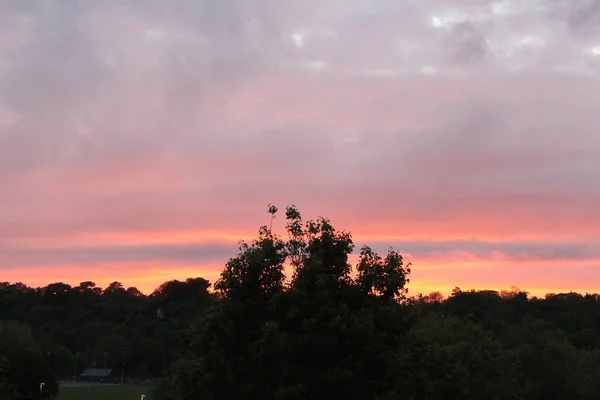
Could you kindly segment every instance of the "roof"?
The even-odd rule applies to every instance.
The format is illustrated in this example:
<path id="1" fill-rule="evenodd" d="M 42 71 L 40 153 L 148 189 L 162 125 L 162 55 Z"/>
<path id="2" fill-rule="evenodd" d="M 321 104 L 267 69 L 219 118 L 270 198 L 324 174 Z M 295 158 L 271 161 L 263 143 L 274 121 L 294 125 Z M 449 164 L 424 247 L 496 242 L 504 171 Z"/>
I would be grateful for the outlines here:
<path id="1" fill-rule="evenodd" d="M 106 377 L 110 375 L 112 371 L 112 369 L 104 369 L 90 368 L 86 368 L 81 375 L 83 377 Z"/>

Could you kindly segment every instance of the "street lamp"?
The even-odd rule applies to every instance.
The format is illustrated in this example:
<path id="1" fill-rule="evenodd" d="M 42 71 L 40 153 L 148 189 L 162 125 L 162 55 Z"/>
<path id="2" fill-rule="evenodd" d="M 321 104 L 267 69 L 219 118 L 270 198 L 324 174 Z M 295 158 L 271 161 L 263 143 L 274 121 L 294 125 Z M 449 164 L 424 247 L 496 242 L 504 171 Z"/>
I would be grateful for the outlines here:
<path id="1" fill-rule="evenodd" d="M 77 366 L 78 360 L 78 356 L 79 352 L 76 352 L 75 355 L 75 369 L 74 380 L 75 382 L 77 377 L 78 371 L 78 364 Z"/>
<path id="2" fill-rule="evenodd" d="M 105 352 L 104 355 L 104 369 L 108 368 L 107 367 L 107 352 Z"/>
<path id="3" fill-rule="evenodd" d="M 121 383 L 123 386 L 124 380 L 124 352 L 121 352 L 122 363 L 121 372 Z"/>

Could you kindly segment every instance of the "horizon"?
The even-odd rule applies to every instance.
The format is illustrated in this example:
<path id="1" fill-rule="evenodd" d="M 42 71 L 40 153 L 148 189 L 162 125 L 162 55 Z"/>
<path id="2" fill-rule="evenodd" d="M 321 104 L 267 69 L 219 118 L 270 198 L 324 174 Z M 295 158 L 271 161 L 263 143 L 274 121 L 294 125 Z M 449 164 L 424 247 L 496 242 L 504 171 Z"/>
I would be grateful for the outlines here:
<path id="1" fill-rule="evenodd" d="M 237 240 L 254 238 L 259 227 L 268 223 L 267 204 L 296 205 L 306 220 L 322 216 L 330 218 L 335 229 L 351 231 L 357 248 L 364 244 L 383 254 L 391 246 L 413 264 L 408 293 L 450 292 L 454 287 L 499 290 L 517 287 L 539 297 L 549 293 L 595 293 L 600 286 L 600 188 L 594 183 L 600 169 L 600 27 L 600 8 L 593 3 L 498 1 L 476 2 L 428 0 L 418 2 L 337 0 L 295 2 L 290 0 L 237 2 L 204 0 L 167 3 L 111 0 L 93 3 L 17 2 L 0 6 L 0 281 L 20 282 L 33 287 L 60 281 L 72 285 L 91 280 L 104 287 L 115 280 L 148 294 L 165 281 L 201 276 L 214 283 L 228 259 L 237 253 Z M 278 216 L 274 232 L 283 230 L 283 215 Z"/>
<path id="2" fill-rule="evenodd" d="M 104 289 L 114 282 L 120 282 L 125 289 L 132 287 L 138 289 L 142 294 L 149 296 L 162 284 L 173 280 L 184 281 L 189 278 L 205 278 L 211 283 L 210 291 L 214 291 L 213 287 L 226 263 L 225 259 L 220 268 L 216 266 L 210 269 L 212 276 L 195 275 L 176 277 L 171 277 L 172 272 L 166 271 L 166 279 L 154 285 L 154 276 L 151 282 L 138 286 L 108 277 L 101 281 L 86 279 L 82 276 L 79 280 L 58 280 L 50 282 L 34 281 L 40 283 L 30 284 L 20 281 L 8 282 L 12 284 L 22 283 L 32 288 L 40 289 L 54 283 L 63 283 L 75 287 L 82 283 L 91 281 L 98 287 Z M 428 295 L 434 292 L 439 292 L 446 298 L 451 295 L 454 289 L 458 288 L 464 291 L 494 290 L 500 293 L 504 291 L 510 292 L 516 290 L 528 293 L 529 297 L 543 298 L 549 295 L 572 293 L 584 295 L 599 293 L 594 291 L 562 288 L 550 290 L 538 288 L 534 291 L 513 285 L 506 287 L 497 286 L 485 287 L 460 287 L 456 285 L 442 288 L 438 287 L 421 286 L 412 284 L 412 272 L 408 277 L 411 281 L 405 286 L 409 289 L 408 296 Z M 361 244 L 353 238 L 355 248 L 349 258 L 352 269 L 351 275 L 355 275 Z M 222 245 L 231 245 L 232 251 L 230 258 L 234 258 L 238 251 L 237 247 L 240 240 L 250 243 L 256 236 L 254 237 L 247 237 L 234 242 L 223 242 Z M 379 244 L 373 249 L 383 257 L 384 257 L 388 249 L 394 249 L 392 245 L 384 249 L 384 245 Z M 274 226 L 272 231 L 276 236 L 284 237 L 284 230 L 282 226 L 278 233 L 278 226 Z M 288 264 L 285 269 L 286 281 L 290 280 L 292 267 Z M 413 270 L 411 255 L 404 253 L 403 256 L 405 263 L 410 263 Z M 231 239 L 235 236 L 222 233 L 214 235 Z M 347 230 L 337 228 L 334 223 L 335 230 Z"/>

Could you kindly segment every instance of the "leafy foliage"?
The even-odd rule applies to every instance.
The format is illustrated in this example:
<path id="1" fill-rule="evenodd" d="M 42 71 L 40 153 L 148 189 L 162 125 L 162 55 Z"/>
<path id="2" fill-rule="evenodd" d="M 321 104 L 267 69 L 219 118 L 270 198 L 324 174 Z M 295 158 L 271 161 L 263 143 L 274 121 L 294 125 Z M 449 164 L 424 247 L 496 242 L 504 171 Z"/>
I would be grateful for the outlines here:
<path id="1" fill-rule="evenodd" d="M 51 397 L 56 389 L 55 379 L 68 379 L 88 366 L 104 364 L 129 379 L 163 377 L 153 393 L 156 400 L 287 399 L 436 400 L 446 399 L 517 400 L 521 399 L 582 400 L 600 399 L 600 295 L 568 293 L 536 298 L 517 288 L 506 291 L 464 291 L 457 287 L 447 299 L 439 292 L 410 297 L 406 288 L 412 268 L 393 248 L 384 256 L 363 245 L 355 267 L 349 261 L 355 245 L 349 232 L 336 230 L 326 217 L 306 222 L 294 206 L 285 208 L 285 235 L 278 235 L 271 231 L 279 209 L 269 204 L 270 224 L 260 228 L 256 240 L 240 243 L 239 253 L 228 261 L 212 293 L 209 282 L 201 278 L 166 282 L 149 296 L 115 282 L 103 289 L 88 281 L 74 287 L 58 282 L 36 289 L 20 284 L 0 283 L 0 399 L 32 394 L 41 380 L 48 383 L 42 396 Z"/>
<path id="2" fill-rule="evenodd" d="M 408 291 L 405 286 L 410 281 L 407 277 L 410 272 L 410 264 L 405 266 L 401 255 L 396 251 L 390 250 L 387 256 L 384 260 L 368 246 L 363 246 L 361 250 L 359 263 L 357 269 L 359 274 L 357 283 L 362 288 L 364 292 L 380 297 L 383 301 L 388 301 L 396 299 L 405 295 Z"/>
<path id="3" fill-rule="evenodd" d="M 202 278 L 191 278 L 184 281 L 168 281 L 147 297 L 134 288 L 125 288 L 117 281 L 103 289 L 88 281 L 74 287 L 61 283 L 54 283 L 42 288 L 30 288 L 22 284 L 0 283 L 0 323 L 3 327 L 11 321 L 18 321 L 32 331 L 28 336 L 41 355 L 41 362 L 55 380 L 71 380 L 85 369 L 94 366 L 113 369 L 116 379 L 146 379 L 166 374 L 170 364 L 175 361 L 183 350 L 181 343 L 181 334 L 192 321 L 202 317 L 210 304 L 216 300 L 215 295 L 209 292 L 210 283 Z M 9 370 L 22 375 L 26 372 L 14 363 Z"/>
<path id="4" fill-rule="evenodd" d="M 29 329 L 21 324 L 12 322 L 0 322 L 0 395 L 5 397 L 16 396 L 50 398 L 56 395 L 58 388 L 57 384 L 52 375 L 50 370 L 43 357 L 39 347 L 37 346 Z"/>

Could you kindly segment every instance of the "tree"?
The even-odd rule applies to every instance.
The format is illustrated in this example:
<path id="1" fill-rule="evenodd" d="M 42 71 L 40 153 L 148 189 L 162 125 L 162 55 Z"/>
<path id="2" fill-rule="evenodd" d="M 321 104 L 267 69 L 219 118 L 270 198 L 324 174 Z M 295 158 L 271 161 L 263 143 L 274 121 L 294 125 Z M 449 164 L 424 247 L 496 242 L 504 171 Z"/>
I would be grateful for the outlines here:
<path id="1" fill-rule="evenodd" d="M 374 290 L 362 291 L 359 283 L 351 277 L 352 267 L 347 260 L 354 247 L 350 233 L 336 230 L 325 217 L 304 223 L 298 210 L 291 205 L 286 211 L 288 241 L 283 239 L 264 226 L 259 231 L 259 236 L 251 244 L 241 243 L 239 254 L 228 261 L 215 287 L 220 297 L 201 321 L 192 326 L 187 335 L 187 352 L 174 366 L 170 377 L 157 388 L 156 397 L 160 399 L 228 399 L 283 398 L 287 399 L 324 398 L 367 399 L 382 391 L 383 386 L 378 380 L 388 364 L 386 357 L 395 341 L 378 328 L 385 327 L 394 334 L 399 333 L 389 318 L 400 305 L 391 301 L 403 293 L 409 270 L 405 268 L 398 253 L 392 252 L 378 265 L 365 265 L 364 271 L 373 276 L 384 302 L 369 302 Z M 293 275 L 288 286 L 284 285 L 286 262 L 293 266 Z M 278 209 L 270 205 L 271 224 Z M 376 253 L 370 252 L 374 260 L 378 259 Z"/>
<path id="2" fill-rule="evenodd" d="M 12 400 L 18 395 L 16 395 L 14 387 L 10 385 L 6 377 L 8 374 L 6 370 L 8 362 L 6 357 L 0 357 L 0 400 Z"/>
<path id="3" fill-rule="evenodd" d="M 0 283 L 0 400 L 39 396 L 39 382 L 45 382 L 43 397 L 51 397 L 56 388 L 51 371 L 56 378 L 69 377 L 80 372 L 94 361 L 101 367 L 104 359 L 119 377 L 164 377 L 156 392 L 156 400 L 299 399 L 341 398 L 348 400 L 442 399 L 589 400 L 600 397 L 600 294 L 557 293 L 539 299 L 516 287 L 507 291 L 454 289 L 446 300 L 439 292 L 409 297 L 406 288 L 411 267 L 394 249 L 382 258 L 368 247 L 362 247 L 358 263 L 354 268 L 349 261 L 354 244 L 350 233 L 335 229 L 329 220 L 322 217 L 306 222 L 294 206 L 285 209 L 285 231 L 280 236 L 274 232 L 277 207 L 269 205 L 270 227 L 263 226 L 254 242 L 240 244 L 239 253 L 227 262 L 213 292 L 208 281 L 202 278 L 164 282 L 149 296 L 115 282 L 103 289 L 88 281 L 74 287 L 58 282 L 36 289 L 20 283 Z"/>
<path id="4" fill-rule="evenodd" d="M 513 337 L 515 341 L 505 346 L 505 351 L 513 355 L 521 367 L 519 377 L 519 387 L 522 388 L 524 398 L 535 400 L 550 399 L 576 399 L 579 383 L 577 373 L 579 364 L 586 360 L 578 360 L 577 350 L 567 339 L 564 333 L 557 330 L 544 321 L 537 319 L 527 319 L 513 326 L 508 334 Z"/>
<path id="5" fill-rule="evenodd" d="M 56 377 L 66 380 L 70 379 L 73 373 L 74 363 L 74 356 L 72 352 L 67 347 L 63 346 L 56 346 L 52 348 L 50 362 L 50 366 Z"/>
<path id="6" fill-rule="evenodd" d="M 478 325 L 462 321 L 456 317 L 433 314 L 424 317 L 409 331 L 397 353 L 397 363 L 394 371 L 397 375 L 398 386 L 392 391 L 408 399 L 503 399 L 519 398 L 513 396 L 516 386 L 515 368 L 511 359 L 503 356 L 501 345 L 491 337 Z"/>
<path id="7" fill-rule="evenodd" d="M 32 396 L 44 398 L 51 398 L 55 396 L 58 390 L 58 386 L 45 359 L 27 327 L 17 323 L 0 321 L 0 379 L 4 392 L 14 392 L 21 396 Z M 41 382 L 45 383 L 41 395 L 39 390 Z"/>
<path id="8" fill-rule="evenodd" d="M 363 291 L 378 297 L 387 302 L 404 296 L 407 292 L 406 285 L 409 281 L 408 276 L 410 273 L 410 264 L 405 266 L 401 255 L 396 251 L 390 250 L 385 260 L 383 259 L 368 246 L 363 246 L 361 250 L 359 263 L 357 268 L 358 272 L 358 282 Z"/>
<path id="9" fill-rule="evenodd" d="M 600 349 L 595 349 L 593 350 L 585 350 L 579 351 L 578 358 L 579 362 L 577 376 L 579 381 L 577 385 L 577 397 L 583 400 L 591 400 L 600 398 Z"/>
<path id="10" fill-rule="evenodd" d="M 227 300 L 257 303 L 268 302 L 272 296 L 283 290 L 284 274 L 284 263 L 288 255 L 285 242 L 270 231 L 267 227 L 263 226 L 259 231 L 259 237 L 249 245 L 244 242 L 240 242 L 240 252 L 237 257 L 230 259 L 227 263 L 219 279 L 215 285 L 215 289 L 221 293 Z"/>
<path id="11" fill-rule="evenodd" d="M 339 294 L 342 289 L 350 283 L 351 266 L 348 262 L 348 258 L 354 249 L 354 245 L 350 233 L 343 231 L 337 231 L 326 218 L 320 217 L 315 221 L 308 221 L 303 227 L 301 213 L 293 206 L 286 207 L 287 231 L 290 240 L 285 244 L 289 252 L 291 263 L 294 268 L 294 275 L 290 286 L 305 292 L 314 294 L 318 293 L 332 295 Z"/>

